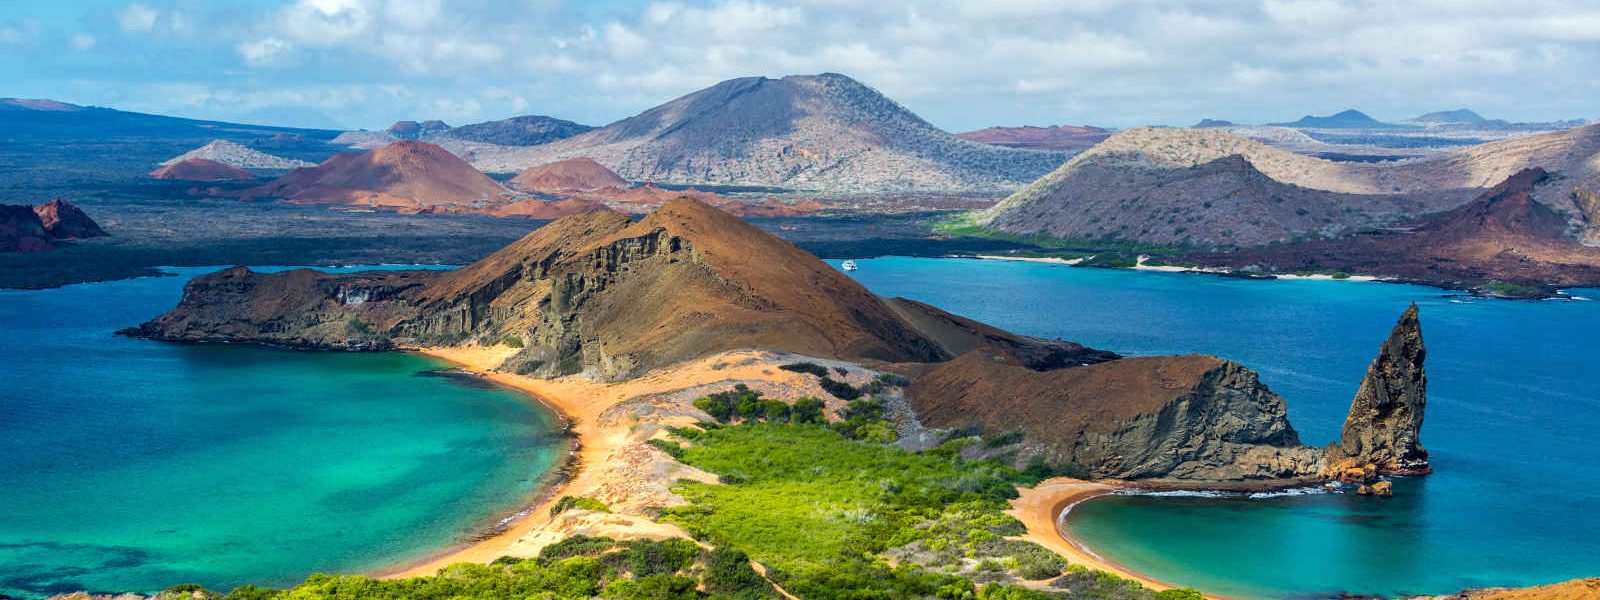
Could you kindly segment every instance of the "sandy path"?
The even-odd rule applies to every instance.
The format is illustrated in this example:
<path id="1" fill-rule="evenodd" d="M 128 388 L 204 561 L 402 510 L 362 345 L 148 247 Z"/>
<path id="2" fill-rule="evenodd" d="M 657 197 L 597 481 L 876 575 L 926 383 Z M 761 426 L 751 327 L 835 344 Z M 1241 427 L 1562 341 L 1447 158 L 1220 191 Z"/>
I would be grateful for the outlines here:
<path id="1" fill-rule="evenodd" d="M 1118 490 L 1115 485 L 1067 478 L 1053 478 L 1031 488 L 1019 488 L 1019 497 L 1012 501 L 1012 509 L 1005 512 L 1022 521 L 1028 531 L 1023 538 L 1041 545 L 1067 558 L 1070 563 L 1108 572 L 1138 582 L 1148 588 L 1159 591 L 1174 587 L 1140 575 L 1091 553 L 1069 538 L 1057 525 L 1057 517 L 1067 506 Z"/>

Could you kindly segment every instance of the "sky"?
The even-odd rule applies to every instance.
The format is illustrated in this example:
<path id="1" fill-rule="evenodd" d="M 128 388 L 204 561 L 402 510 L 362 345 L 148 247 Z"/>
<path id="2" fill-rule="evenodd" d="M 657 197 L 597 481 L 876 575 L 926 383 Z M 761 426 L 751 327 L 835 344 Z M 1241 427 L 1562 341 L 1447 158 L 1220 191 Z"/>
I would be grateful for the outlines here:
<path id="1" fill-rule="evenodd" d="M 34 97 L 178 116 L 309 127 L 382 128 L 399 119 L 439 119 L 456 124 L 539 113 L 599 126 L 733 77 L 841 72 L 872 86 L 946 130 L 959 131 L 997 125 L 1089 124 L 1112 127 L 1188 124 L 1206 117 L 1249 123 L 1283 121 L 1355 107 L 1386 121 L 1466 106 L 1492 118 L 1526 121 L 1600 117 L 1600 4 L 1593 0 L 1298 0 L 1216 1 L 1128 0 L 982 1 L 824 0 L 600 1 L 524 0 L 9 0 L 0 7 L 0 97 Z"/>

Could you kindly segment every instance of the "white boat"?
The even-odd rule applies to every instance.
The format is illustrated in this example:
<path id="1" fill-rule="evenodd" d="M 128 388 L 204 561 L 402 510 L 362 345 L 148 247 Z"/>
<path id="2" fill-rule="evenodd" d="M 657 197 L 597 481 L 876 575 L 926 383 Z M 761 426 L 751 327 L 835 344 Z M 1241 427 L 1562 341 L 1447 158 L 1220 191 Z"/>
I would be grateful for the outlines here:
<path id="1" fill-rule="evenodd" d="M 846 260 L 841 263 L 841 268 L 845 271 L 854 271 L 858 269 L 858 266 L 856 262 L 852 260 Z"/>

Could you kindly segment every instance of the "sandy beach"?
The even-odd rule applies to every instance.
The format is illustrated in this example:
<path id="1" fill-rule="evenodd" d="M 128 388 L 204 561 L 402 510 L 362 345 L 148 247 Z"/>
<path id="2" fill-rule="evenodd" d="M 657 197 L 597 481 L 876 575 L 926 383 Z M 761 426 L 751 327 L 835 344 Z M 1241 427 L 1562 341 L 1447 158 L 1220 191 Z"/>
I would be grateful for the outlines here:
<path id="1" fill-rule="evenodd" d="M 569 422 L 577 443 L 574 459 L 567 469 L 568 477 L 540 496 L 540 504 L 526 508 L 525 516 L 497 534 L 452 548 L 426 560 L 379 571 L 377 577 L 408 577 L 433 575 L 441 568 L 459 562 L 486 563 L 502 556 L 532 557 L 543 547 L 576 534 L 613 537 L 621 539 L 691 537 L 676 525 L 657 522 L 648 517 L 650 508 L 682 503 L 669 489 L 676 480 L 687 479 L 714 482 L 715 476 L 674 461 L 646 441 L 661 434 L 665 425 L 690 425 L 697 419 L 679 414 L 690 399 L 735 382 L 744 382 L 774 398 L 824 397 L 824 393 L 811 376 L 775 368 L 793 357 L 770 352 L 735 351 L 693 361 L 622 382 L 602 383 L 574 375 L 552 380 L 492 371 L 516 350 L 505 347 L 412 348 L 410 350 L 457 365 L 501 385 L 524 392 L 559 413 Z M 549 510 L 562 495 L 595 497 L 612 509 L 608 514 L 572 509 L 553 516 Z M 851 375 L 862 385 L 875 373 L 860 369 Z M 842 407 L 842 401 L 828 404 L 831 411 Z"/>
<path id="2" fill-rule="evenodd" d="M 1230 274 L 1229 270 L 1205 268 L 1146 264 L 1150 257 L 1141 255 L 1129 270 L 1155 272 L 1224 275 Z M 1001 255 L 974 255 L 977 259 L 1043 263 L 1076 266 L 1087 258 L 1068 259 L 1049 257 L 1025 257 Z M 1277 279 L 1288 280 L 1327 280 L 1350 281 L 1380 281 L 1380 278 L 1366 275 L 1351 275 L 1339 278 L 1328 274 L 1290 274 L 1266 273 Z"/>
<path id="3" fill-rule="evenodd" d="M 1090 552 L 1059 527 L 1056 519 L 1062 511 L 1075 504 L 1116 491 L 1118 485 L 1067 478 L 1053 478 L 1031 488 L 1019 488 L 1019 497 L 1012 501 L 1012 509 L 1006 512 L 1023 522 L 1027 530 L 1024 538 L 1039 544 L 1067 558 L 1070 563 L 1107 572 L 1136 581 L 1148 588 L 1159 591 L 1175 587 L 1136 573 Z"/>
<path id="4" fill-rule="evenodd" d="M 1065 265 L 1076 265 L 1082 262 L 1083 258 L 1068 259 L 1052 257 L 1028 257 L 997 255 L 976 255 L 975 258 L 989 260 L 1013 261 L 1020 262 L 1030 262 Z"/>

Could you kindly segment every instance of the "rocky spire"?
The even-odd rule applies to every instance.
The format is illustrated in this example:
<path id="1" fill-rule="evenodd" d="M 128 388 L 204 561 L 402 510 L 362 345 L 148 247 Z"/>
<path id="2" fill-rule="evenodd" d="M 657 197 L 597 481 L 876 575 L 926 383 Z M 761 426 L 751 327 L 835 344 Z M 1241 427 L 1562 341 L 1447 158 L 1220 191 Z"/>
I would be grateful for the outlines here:
<path id="1" fill-rule="evenodd" d="M 1328 476 L 1337 476 L 1355 469 L 1367 470 L 1368 475 L 1419 475 L 1431 472 L 1426 451 L 1419 440 L 1426 402 L 1425 350 L 1418 315 L 1418 307 L 1413 303 L 1404 313 L 1379 350 L 1354 398 L 1339 441 L 1328 446 L 1325 463 Z"/>

